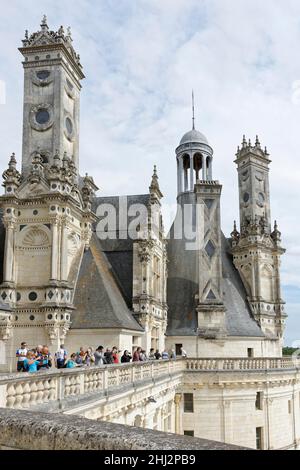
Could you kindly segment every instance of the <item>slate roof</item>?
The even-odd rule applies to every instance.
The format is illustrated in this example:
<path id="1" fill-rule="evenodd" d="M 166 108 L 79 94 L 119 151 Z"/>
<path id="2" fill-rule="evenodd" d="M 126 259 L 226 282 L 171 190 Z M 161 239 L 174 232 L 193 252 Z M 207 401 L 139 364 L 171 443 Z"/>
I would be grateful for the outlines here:
<path id="1" fill-rule="evenodd" d="M 132 283 L 133 279 L 133 239 L 128 235 L 128 231 L 119 231 L 120 200 L 123 205 L 125 197 L 126 199 L 128 209 L 133 205 L 140 204 L 147 207 L 150 202 L 150 194 L 144 194 L 140 195 L 121 196 L 122 200 L 119 196 L 105 197 L 101 197 L 95 198 L 93 205 L 93 210 L 96 214 L 98 206 L 102 204 L 111 204 L 115 209 L 117 217 L 117 231 L 115 240 L 111 239 L 101 240 L 101 248 L 110 264 L 116 281 L 127 305 L 130 310 L 132 307 L 132 297 L 133 287 Z M 137 216 L 128 216 L 127 212 L 127 228 L 130 224 Z M 97 222 L 94 227 L 94 229 L 99 236 L 99 230 L 97 233 Z M 143 223 L 147 223 L 147 220 L 143 218 Z M 104 217 L 99 217 L 99 221 Z M 103 231 L 102 235 L 106 235 Z"/>
<path id="2" fill-rule="evenodd" d="M 74 297 L 74 304 L 76 309 L 72 315 L 72 324 L 71 329 L 119 328 L 128 329 L 142 332 L 144 330 L 135 319 L 129 310 L 118 286 L 109 262 L 105 254 L 102 250 L 100 243 L 95 234 L 93 234 L 89 250 L 84 253 L 82 259 Z"/>

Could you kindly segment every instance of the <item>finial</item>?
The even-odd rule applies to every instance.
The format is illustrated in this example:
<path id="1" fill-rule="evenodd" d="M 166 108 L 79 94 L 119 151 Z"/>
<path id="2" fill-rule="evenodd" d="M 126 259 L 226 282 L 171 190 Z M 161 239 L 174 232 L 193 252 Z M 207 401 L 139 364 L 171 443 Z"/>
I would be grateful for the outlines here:
<path id="1" fill-rule="evenodd" d="M 72 40 L 72 36 L 71 27 L 68 27 L 67 30 L 67 37 L 71 42 Z"/>
<path id="2" fill-rule="evenodd" d="M 265 155 L 269 155 L 268 152 L 267 148 L 266 146 L 264 151 Z"/>
<path id="3" fill-rule="evenodd" d="M 29 39 L 29 35 L 28 30 L 25 30 L 25 39 L 28 40 Z"/>
<path id="4" fill-rule="evenodd" d="M 255 146 L 258 148 L 260 148 L 260 143 L 258 135 L 256 135 L 256 139 Z"/>
<path id="5" fill-rule="evenodd" d="M 10 169 L 15 168 L 16 168 L 16 165 L 17 161 L 16 163 L 15 153 L 12 153 L 11 158 L 10 156 L 9 167 Z"/>
<path id="6" fill-rule="evenodd" d="M 47 18 L 47 17 L 45 14 L 42 19 L 41 25 L 40 25 L 43 31 L 47 29 L 48 29 Z"/>
<path id="7" fill-rule="evenodd" d="M 192 89 L 192 129 L 195 130 L 195 112 L 194 97 L 194 92 Z"/>
<path id="8" fill-rule="evenodd" d="M 248 146 L 251 147 L 251 139 L 249 139 L 249 141 Z"/>
<path id="9" fill-rule="evenodd" d="M 243 135 L 242 148 L 245 148 L 247 144 L 246 138 L 245 135 Z"/>
<path id="10" fill-rule="evenodd" d="M 152 178 L 150 187 L 149 188 L 150 194 L 157 193 L 155 194 L 159 196 L 160 199 L 162 196 L 162 194 L 159 187 L 158 177 L 157 172 L 157 168 L 155 164 Z"/>

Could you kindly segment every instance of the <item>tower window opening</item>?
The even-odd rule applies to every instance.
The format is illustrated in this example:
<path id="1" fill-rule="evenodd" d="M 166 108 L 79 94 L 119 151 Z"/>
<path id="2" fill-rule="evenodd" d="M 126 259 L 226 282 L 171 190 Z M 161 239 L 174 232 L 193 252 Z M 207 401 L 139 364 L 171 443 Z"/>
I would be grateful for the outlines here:
<path id="1" fill-rule="evenodd" d="M 194 169 L 196 176 L 196 181 L 200 179 L 201 179 L 202 161 L 202 155 L 197 153 L 197 154 L 194 155 Z"/>
<path id="2" fill-rule="evenodd" d="M 206 176 L 205 174 L 206 180 L 211 180 L 212 178 L 212 172 L 211 161 L 212 161 L 210 157 L 207 157 L 206 160 Z"/>

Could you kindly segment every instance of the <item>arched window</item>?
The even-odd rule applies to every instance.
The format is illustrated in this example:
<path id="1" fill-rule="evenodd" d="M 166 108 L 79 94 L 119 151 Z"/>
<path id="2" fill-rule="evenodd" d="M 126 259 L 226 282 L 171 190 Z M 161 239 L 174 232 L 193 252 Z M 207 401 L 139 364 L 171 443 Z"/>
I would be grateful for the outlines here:
<path id="1" fill-rule="evenodd" d="M 194 156 L 194 168 L 196 176 L 196 181 L 202 178 L 199 176 L 201 175 L 202 165 L 202 156 L 200 153 L 196 153 Z"/>

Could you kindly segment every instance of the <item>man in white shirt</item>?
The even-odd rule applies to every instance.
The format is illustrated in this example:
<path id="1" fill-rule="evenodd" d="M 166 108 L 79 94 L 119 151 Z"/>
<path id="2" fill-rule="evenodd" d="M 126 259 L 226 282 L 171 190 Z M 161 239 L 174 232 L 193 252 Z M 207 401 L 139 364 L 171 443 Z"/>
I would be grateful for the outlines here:
<path id="1" fill-rule="evenodd" d="M 24 362 L 27 356 L 28 351 L 26 342 L 22 342 L 21 345 L 21 347 L 16 351 L 17 363 L 17 371 L 20 372 L 26 372 L 26 370 Z"/>
<path id="2" fill-rule="evenodd" d="M 56 362 L 57 369 L 64 368 L 67 358 L 67 352 L 64 348 L 64 345 L 61 345 L 59 350 L 56 352 L 55 356 Z"/>

